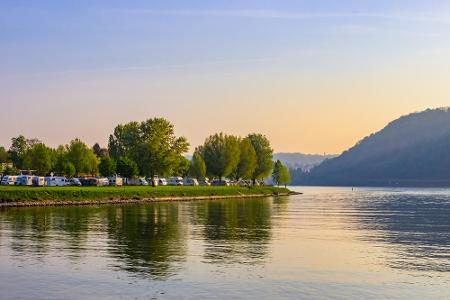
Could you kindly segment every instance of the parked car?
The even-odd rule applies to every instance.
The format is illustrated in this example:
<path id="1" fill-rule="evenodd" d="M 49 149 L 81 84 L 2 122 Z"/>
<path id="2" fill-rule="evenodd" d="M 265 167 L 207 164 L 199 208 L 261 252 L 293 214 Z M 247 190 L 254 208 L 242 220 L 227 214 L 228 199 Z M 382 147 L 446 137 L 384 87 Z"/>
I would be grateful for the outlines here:
<path id="1" fill-rule="evenodd" d="M 32 186 L 33 184 L 32 180 L 33 176 L 29 175 L 20 175 L 18 176 L 17 176 L 14 184 L 20 186 Z"/>
<path id="2" fill-rule="evenodd" d="M 146 178 L 130 178 L 132 179 L 128 179 L 127 182 L 128 185 L 145 186 L 149 185 L 148 184 L 148 182 L 144 179 Z"/>
<path id="3" fill-rule="evenodd" d="M 41 176 L 32 176 L 32 185 L 35 186 L 44 186 L 45 184 L 45 177 Z"/>
<path id="4" fill-rule="evenodd" d="M 170 177 L 168 181 L 168 185 L 171 186 L 182 186 L 183 184 L 183 178 L 181 177 Z"/>
<path id="5" fill-rule="evenodd" d="M 188 177 L 184 178 L 183 184 L 186 186 L 198 186 L 199 184 L 198 180 L 194 178 L 193 178 Z"/>
<path id="6" fill-rule="evenodd" d="M 69 185 L 72 186 L 82 186 L 82 184 L 80 180 L 81 179 L 75 178 L 71 178 L 69 181 Z"/>
<path id="7" fill-rule="evenodd" d="M 108 178 L 109 182 L 109 185 L 114 186 L 122 186 L 123 184 L 123 178 L 118 176 L 116 176 Z"/>
<path id="8" fill-rule="evenodd" d="M 214 179 L 211 183 L 212 186 L 230 186 L 230 181 L 227 179 L 218 180 L 220 179 Z"/>
<path id="9" fill-rule="evenodd" d="M 17 176 L 6 175 L 4 176 L 3 176 L 0 184 L 3 185 L 14 185 L 16 180 Z"/>
<path id="10" fill-rule="evenodd" d="M 84 186 L 98 186 L 98 179 L 94 177 L 86 177 L 82 178 L 79 178 L 79 180 L 83 187 Z"/>
<path id="11" fill-rule="evenodd" d="M 67 186 L 68 182 L 67 178 L 62 176 L 53 176 L 49 177 L 45 177 L 45 185 L 48 186 Z"/>
<path id="12" fill-rule="evenodd" d="M 146 178 L 146 182 L 147 181 L 149 185 L 156 186 L 160 185 L 159 184 L 159 180 L 157 176 L 152 178 L 150 177 Z"/>
<path id="13" fill-rule="evenodd" d="M 158 181 L 158 185 L 165 186 L 169 185 L 168 184 L 166 178 L 159 178 Z"/>

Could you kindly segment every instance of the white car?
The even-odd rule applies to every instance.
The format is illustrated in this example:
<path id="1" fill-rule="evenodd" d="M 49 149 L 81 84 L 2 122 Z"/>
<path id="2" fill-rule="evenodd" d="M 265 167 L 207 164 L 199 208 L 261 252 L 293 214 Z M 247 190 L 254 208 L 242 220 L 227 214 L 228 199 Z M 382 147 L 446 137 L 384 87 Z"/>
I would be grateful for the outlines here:
<path id="1" fill-rule="evenodd" d="M 162 186 L 167 186 L 168 184 L 167 180 L 165 179 L 167 178 L 159 178 L 158 180 L 158 184 Z"/>
<path id="2" fill-rule="evenodd" d="M 184 180 L 184 185 L 187 186 L 198 186 L 199 184 L 198 180 L 194 178 L 192 178 L 186 177 Z"/>

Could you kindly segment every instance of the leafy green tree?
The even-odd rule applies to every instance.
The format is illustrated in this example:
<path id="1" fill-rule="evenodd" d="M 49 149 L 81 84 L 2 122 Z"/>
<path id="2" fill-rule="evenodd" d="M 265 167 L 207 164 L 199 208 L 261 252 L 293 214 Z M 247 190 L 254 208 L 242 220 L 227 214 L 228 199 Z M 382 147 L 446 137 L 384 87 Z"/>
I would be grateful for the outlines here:
<path id="1" fill-rule="evenodd" d="M 126 157 L 119 157 L 117 160 L 116 165 L 116 169 L 117 173 L 123 177 L 128 178 L 132 178 L 138 175 L 139 172 L 137 164 L 132 160 Z"/>
<path id="2" fill-rule="evenodd" d="M 100 160 L 100 163 L 98 167 L 99 171 L 102 176 L 108 177 L 112 176 L 116 174 L 116 162 L 111 157 L 107 156 L 106 157 L 102 157 Z"/>
<path id="3" fill-rule="evenodd" d="M 173 172 L 174 175 L 184 177 L 188 175 L 191 161 L 183 156 L 179 161 L 179 163 L 175 168 Z"/>
<path id="4" fill-rule="evenodd" d="M 92 148 L 92 149 L 98 158 L 101 158 L 109 156 L 108 149 L 104 148 L 100 148 L 102 147 L 97 143 L 96 142 Z"/>
<path id="5" fill-rule="evenodd" d="M 239 162 L 232 174 L 236 180 L 245 179 L 251 179 L 256 167 L 257 161 L 256 152 L 249 138 L 245 138 L 240 141 L 240 157 Z"/>
<path id="6" fill-rule="evenodd" d="M 220 181 L 224 177 L 229 176 L 239 163 L 240 154 L 239 139 L 234 136 L 218 133 L 207 138 L 204 144 L 200 149 L 206 165 L 207 173 L 218 177 Z"/>
<path id="7" fill-rule="evenodd" d="M 290 181 L 290 174 L 288 169 L 282 164 L 280 160 L 277 160 L 274 165 L 274 168 L 272 174 L 272 178 L 275 184 L 279 186 L 280 185 L 284 185 L 286 186 Z"/>
<path id="8" fill-rule="evenodd" d="M 70 178 L 74 176 L 76 172 L 75 166 L 70 162 L 66 162 L 64 165 L 64 172 L 66 176 Z"/>
<path id="9" fill-rule="evenodd" d="M 255 151 L 257 160 L 256 167 L 252 175 L 253 184 L 258 179 L 263 179 L 269 176 L 273 168 L 273 150 L 271 149 L 269 140 L 263 135 L 261 134 L 251 134 L 247 137 L 252 144 Z"/>
<path id="10" fill-rule="evenodd" d="M 98 167 L 99 161 L 92 149 L 91 149 L 84 143 L 80 139 L 76 139 L 71 141 L 67 148 L 67 161 L 73 164 L 75 168 L 75 175 L 85 174 L 89 174 L 94 175 L 98 173 Z"/>
<path id="11" fill-rule="evenodd" d="M 184 158 L 182 154 L 188 150 L 189 144 L 185 137 L 176 137 L 174 131 L 174 127 L 168 120 L 161 118 L 153 118 L 140 123 L 136 122 L 132 122 L 124 125 L 118 125 L 109 139 L 109 151 L 112 157 L 116 158 L 122 156 L 127 157 L 136 162 L 142 175 L 153 177 L 156 175 L 161 175 L 165 176 L 173 173 L 183 161 Z"/>
<path id="12" fill-rule="evenodd" d="M 35 170 L 37 175 L 45 175 L 49 173 L 52 169 L 53 165 L 53 154 L 54 154 L 53 150 L 42 143 L 33 144 L 23 155 L 23 167 L 28 169 Z"/>
<path id="13" fill-rule="evenodd" d="M 4 163 L 8 162 L 9 158 L 9 157 L 8 153 L 4 147 L 0 147 L 0 163 Z"/>
<path id="14" fill-rule="evenodd" d="M 23 168 L 23 157 L 25 153 L 29 147 L 26 138 L 22 135 L 18 135 L 20 136 L 11 139 L 11 146 L 9 150 L 9 155 L 15 167 L 19 168 L 19 169 Z"/>
<path id="15" fill-rule="evenodd" d="M 204 179 L 206 175 L 206 165 L 202 157 L 198 151 L 195 151 L 191 160 L 188 175 L 199 180 Z"/>
<path id="16" fill-rule="evenodd" d="M 67 149 L 63 145 L 59 145 L 57 149 L 54 150 L 54 163 L 53 170 L 58 174 L 64 174 L 66 170 L 66 166 L 69 162 L 67 158 Z"/>

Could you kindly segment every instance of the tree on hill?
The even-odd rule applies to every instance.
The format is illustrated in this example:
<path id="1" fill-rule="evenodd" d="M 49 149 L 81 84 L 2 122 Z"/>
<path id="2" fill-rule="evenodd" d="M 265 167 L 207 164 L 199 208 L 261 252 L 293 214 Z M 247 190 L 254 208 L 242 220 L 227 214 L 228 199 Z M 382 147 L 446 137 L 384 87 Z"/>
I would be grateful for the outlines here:
<path id="1" fill-rule="evenodd" d="M 240 153 L 239 141 L 237 137 L 220 133 L 219 134 L 215 134 L 207 138 L 203 146 L 199 148 L 206 165 L 207 173 L 217 177 L 221 180 L 224 177 L 229 176 L 239 163 Z"/>
<path id="2" fill-rule="evenodd" d="M 273 151 L 270 146 L 270 142 L 264 135 L 260 134 L 250 134 L 247 138 L 249 139 L 256 153 L 257 162 L 256 167 L 252 175 L 253 184 L 258 179 L 262 179 L 267 178 L 270 174 L 273 168 Z"/>

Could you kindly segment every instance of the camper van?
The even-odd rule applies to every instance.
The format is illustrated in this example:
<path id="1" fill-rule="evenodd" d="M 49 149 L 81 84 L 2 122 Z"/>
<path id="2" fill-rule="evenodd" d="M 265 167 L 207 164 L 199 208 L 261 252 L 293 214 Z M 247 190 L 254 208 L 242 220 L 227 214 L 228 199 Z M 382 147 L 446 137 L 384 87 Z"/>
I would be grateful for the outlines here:
<path id="1" fill-rule="evenodd" d="M 146 178 L 130 178 L 132 179 L 128 179 L 127 182 L 128 185 L 147 186 L 148 184 L 148 182 L 144 179 Z"/>
<path id="2" fill-rule="evenodd" d="M 32 185 L 35 186 L 44 186 L 45 184 L 45 177 L 39 176 L 32 176 Z"/>
<path id="3" fill-rule="evenodd" d="M 168 181 L 168 185 L 171 186 L 182 186 L 183 184 L 183 178 L 181 177 L 170 177 Z"/>
<path id="4" fill-rule="evenodd" d="M 188 177 L 184 178 L 184 185 L 187 186 L 198 186 L 199 184 L 198 180 L 194 178 L 193 178 Z"/>
<path id="5" fill-rule="evenodd" d="M 16 176 L 7 175 L 3 177 L 0 184 L 3 185 L 14 185 L 16 180 L 17 176 Z"/>
<path id="6" fill-rule="evenodd" d="M 45 177 L 45 185 L 48 186 L 52 187 L 53 186 L 66 186 L 68 183 L 68 181 L 66 177 L 54 176 L 50 177 Z"/>
<path id="7" fill-rule="evenodd" d="M 167 182 L 166 178 L 158 178 L 158 185 L 165 186 L 167 186 Z"/>
<path id="8" fill-rule="evenodd" d="M 31 186 L 33 185 L 33 181 L 32 180 L 33 176 L 27 175 L 20 175 L 18 176 L 17 176 L 15 181 L 15 185 L 22 186 Z"/>
<path id="9" fill-rule="evenodd" d="M 116 177 L 112 177 L 108 178 L 109 182 L 109 185 L 112 186 L 121 186 L 123 185 L 123 181 L 122 177 L 114 176 Z"/>

